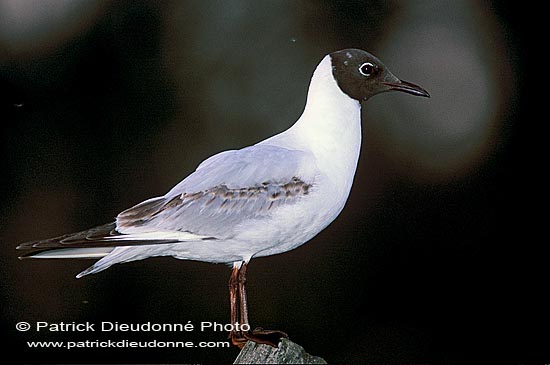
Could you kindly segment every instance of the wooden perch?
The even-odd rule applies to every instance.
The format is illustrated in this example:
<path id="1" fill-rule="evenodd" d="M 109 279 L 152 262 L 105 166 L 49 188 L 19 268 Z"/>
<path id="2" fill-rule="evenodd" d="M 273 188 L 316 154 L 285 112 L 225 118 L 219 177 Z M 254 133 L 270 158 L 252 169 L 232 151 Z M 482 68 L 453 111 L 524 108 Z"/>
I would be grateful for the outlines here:
<path id="1" fill-rule="evenodd" d="M 311 355 L 305 352 L 304 348 L 287 339 L 283 338 L 279 344 L 278 348 L 263 344 L 258 344 L 252 341 L 248 341 L 239 354 L 233 364 L 328 364 L 325 360 L 319 357 Z"/>

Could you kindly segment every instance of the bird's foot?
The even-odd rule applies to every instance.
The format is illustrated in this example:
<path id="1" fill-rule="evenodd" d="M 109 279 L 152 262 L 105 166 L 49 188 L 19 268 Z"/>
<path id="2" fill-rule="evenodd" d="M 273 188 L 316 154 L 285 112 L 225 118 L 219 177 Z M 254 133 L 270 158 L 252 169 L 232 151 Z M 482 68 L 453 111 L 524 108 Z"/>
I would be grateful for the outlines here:
<path id="1" fill-rule="evenodd" d="M 229 336 L 231 340 L 232 344 L 242 349 L 248 340 L 261 344 L 266 344 L 276 348 L 278 347 L 278 344 L 282 338 L 288 338 L 288 334 L 284 332 L 276 330 L 266 330 L 260 327 L 259 327 L 251 331 L 245 331 L 241 332 L 235 331 L 231 331 Z"/>

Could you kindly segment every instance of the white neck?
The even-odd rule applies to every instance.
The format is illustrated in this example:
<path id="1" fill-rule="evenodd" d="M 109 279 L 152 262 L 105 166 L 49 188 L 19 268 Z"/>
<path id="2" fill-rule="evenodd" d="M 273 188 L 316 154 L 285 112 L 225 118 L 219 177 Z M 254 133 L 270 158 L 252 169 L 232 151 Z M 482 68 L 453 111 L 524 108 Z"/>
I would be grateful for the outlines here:
<path id="1" fill-rule="evenodd" d="M 351 98 L 341 91 L 333 76 L 330 56 L 326 56 L 317 67 L 312 78 L 308 93 L 306 106 L 302 115 L 292 127 L 286 131 L 264 142 L 271 144 L 284 145 L 278 136 L 286 136 L 284 146 L 297 149 L 305 148 L 310 151 L 316 156 L 318 168 L 334 181 L 345 180 L 337 185 L 343 187 L 349 192 L 356 169 L 359 156 L 361 141 L 361 106 L 359 101 Z"/>

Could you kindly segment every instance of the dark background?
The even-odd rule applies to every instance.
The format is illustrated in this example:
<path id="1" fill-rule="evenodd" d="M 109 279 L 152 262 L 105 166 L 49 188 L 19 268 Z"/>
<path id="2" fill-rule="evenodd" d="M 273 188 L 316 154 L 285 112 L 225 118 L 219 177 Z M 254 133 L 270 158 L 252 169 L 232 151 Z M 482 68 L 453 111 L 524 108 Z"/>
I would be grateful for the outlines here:
<path id="1" fill-rule="evenodd" d="M 142 339 L 225 341 L 226 333 L 136 333 L 95 334 L 16 332 L 17 321 L 155 323 L 229 322 L 227 266 L 159 258 L 124 264 L 79 280 L 73 277 L 92 261 L 18 261 L 14 247 L 20 242 L 68 233 L 111 221 L 118 212 L 142 200 L 165 193 L 207 157 L 222 150 L 247 146 L 289 127 L 302 110 L 311 73 L 324 54 L 349 46 L 366 49 L 380 57 L 398 76 L 421 85 L 432 93 L 432 99 L 422 100 L 405 95 L 379 95 L 365 105 L 363 150 L 350 200 L 339 218 L 311 242 L 287 254 L 253 260 L 249 268 L 249 298 L 252 324 L 287 331 L 291 339 L 332 363 L 399 362 L 460 362 L 483 359 L 504 359 L 514 363 L 550 360 L 544 292 L 547 284 L 541 238 L 535 238 L 534 202 L 539 124 L 532 114 L 531 46 L 526 7 L 510 7 L 501 2 L 424 2 L 344 1 L 259 3 L 219 2 L 76 1 L 72 3 L 1 1 L 0 14 L 0 117 L 2 121 L 1 290 L 2 334 L 19 362 L 63 363 L 232 362 L 238 349 L 89 349 L 75 350 L 27 349 L 26 340 Z"/>

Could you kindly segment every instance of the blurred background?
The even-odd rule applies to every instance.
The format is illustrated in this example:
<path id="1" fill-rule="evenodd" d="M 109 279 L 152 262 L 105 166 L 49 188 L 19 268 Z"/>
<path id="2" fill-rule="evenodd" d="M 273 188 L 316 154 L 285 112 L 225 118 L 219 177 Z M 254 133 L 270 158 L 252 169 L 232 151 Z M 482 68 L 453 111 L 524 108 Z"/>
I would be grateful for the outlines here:
<path id="1" fill-rule="evenodd" d="M 24 341 L 106 339 L 225 341 L 225 333 L 137 333 L 95 334 L 16 332 L 14 326 L 18 321 L 161 323 L 229 322 L 227 284 L 230 271 L 226 266 L 159 258 L 119 265 L 99 274 L 76 280 L 74 275 L 91 265 L 91 261 L 19 261 L 14 248 L 18 243 L 77 231 L 111 221 L 119 211 L 150 197 L 162 195 L 215 152 L 247 146 L 290 127 L 302 111 L 311 74 L 325 53 L 352 46 L 373 52 L 400 78 L 419 84 L 433 95 L 428 100 L 397 93 L 374 97 L 363 106 L 363 147 L 351 198 L 339 218 L 308 244 L 282 255 L 253 260 L 249 268 L 249 297 L 252 325 L 284 330 L 309 352 L 333 363 L 397 362 L 460 362 L 481 358 L 528 362 L 549 359 L 546 313 L 541 295 L 546 282 L 534 232 L 529 203 L 533 198 L 536 122 L 530 112 L 528 66 L 530 60 L 529 7 L 510 7 L 502 1 L 445 0 L 437 1 L 214 1 L 0 0 L 0 118 L 2 122 L 1 287 L 2 334 L 21 362 L 197 363 L 232 362 L 238 349 L 84 349 L 78 350 L 28 349 Z"/>

